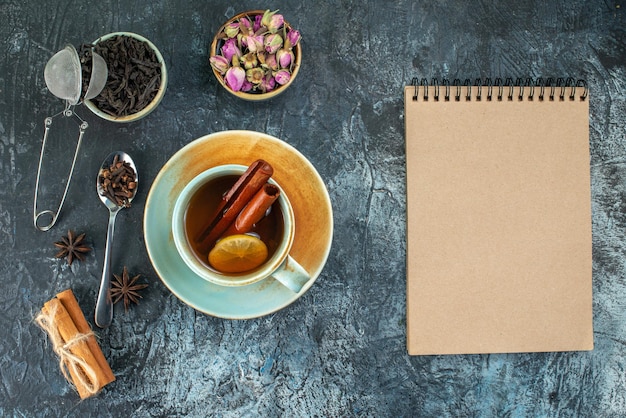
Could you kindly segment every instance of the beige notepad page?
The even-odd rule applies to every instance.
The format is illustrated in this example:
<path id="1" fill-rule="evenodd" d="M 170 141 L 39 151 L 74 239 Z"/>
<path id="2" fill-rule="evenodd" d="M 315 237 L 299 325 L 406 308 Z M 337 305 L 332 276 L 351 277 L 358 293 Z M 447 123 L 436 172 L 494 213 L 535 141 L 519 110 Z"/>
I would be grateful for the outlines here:
<path id="1" fill-rule="evenodd" d="M 592 248 L 588 108 L 589 98 L 569 100 L 569 90 L 563 100 L 518 99 L 519 87 L 514 87 L 513 100 L 475 100 L 474 91 L 460 88 L 460 101 L 433 100 L 434 87 L 429 87 L 429 99 L 424 101 L 422 86 L 414 101 L 415 86 L 406 86 L 405 92 L 406 163 L 407 167 L 407 346 L 412 355 L 563 351 L 593 349 L 592 310 Z"/>

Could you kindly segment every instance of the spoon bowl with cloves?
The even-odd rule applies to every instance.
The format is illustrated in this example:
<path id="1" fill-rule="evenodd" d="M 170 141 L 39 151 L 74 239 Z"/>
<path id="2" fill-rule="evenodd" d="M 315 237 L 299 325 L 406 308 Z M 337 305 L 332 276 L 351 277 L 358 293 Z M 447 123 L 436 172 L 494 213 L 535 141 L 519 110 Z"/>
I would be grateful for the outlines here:
<path id="1" fill-rule="evenodd" d="M 100 199 L 109 210 L 109 221 L 108 225 L 102 276 L 95 309 L 95 324 L 101 328 L 106 328 L 111 324 L 113 315 L 113 306 L 110 293 L 111 271 L 110 272 L 112 242 L 114 234 L 115 220 L 117 214 L 121 209 L 130 207 L 137 191 L 139 181 L 135 164 L 131 157 L 126 152 L 116 151 L 109 154 L 100 167 L 97 178 L 97 191 Z"/>

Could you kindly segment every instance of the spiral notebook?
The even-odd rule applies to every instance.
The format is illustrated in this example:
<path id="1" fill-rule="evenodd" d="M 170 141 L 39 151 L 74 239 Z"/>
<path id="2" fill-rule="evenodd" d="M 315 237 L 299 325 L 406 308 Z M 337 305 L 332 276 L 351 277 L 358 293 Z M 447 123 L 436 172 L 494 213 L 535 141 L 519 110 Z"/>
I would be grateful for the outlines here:
<path id="1" fill-rule="evenodd" d="M 404 91 L 407 177 L 407 346 L 410 355 L 570 351 L 593 349 L 592 304 L 592 256 L 588 90 L 585 81 L 563 80 L 491 80 L 441 82 L 415 79 Z"/>

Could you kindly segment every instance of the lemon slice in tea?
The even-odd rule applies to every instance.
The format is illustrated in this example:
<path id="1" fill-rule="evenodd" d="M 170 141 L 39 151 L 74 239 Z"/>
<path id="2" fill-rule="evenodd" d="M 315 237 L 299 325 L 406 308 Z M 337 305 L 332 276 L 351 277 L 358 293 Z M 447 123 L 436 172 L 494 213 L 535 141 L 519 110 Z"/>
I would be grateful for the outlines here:
<path id="1" fill-rule="evenodd" d="M 268 255 L 268 249 L 264 242 L 255 236 L 240 234 L 236 234 L 224 238 L 217 242 L 213 248 L 209 253 L 208 258 L 209 264 L 218 271 L 224 273 L 240 273 L 248 271 L 260 266 L 266 259 Z"/>

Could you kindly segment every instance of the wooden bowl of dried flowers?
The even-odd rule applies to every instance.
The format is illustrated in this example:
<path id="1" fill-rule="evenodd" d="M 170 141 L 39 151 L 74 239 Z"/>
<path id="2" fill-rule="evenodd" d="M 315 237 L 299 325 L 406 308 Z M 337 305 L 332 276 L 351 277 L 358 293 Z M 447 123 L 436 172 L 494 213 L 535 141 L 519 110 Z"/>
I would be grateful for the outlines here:
<path id="1" fill-rule="evenodd" d="M 160 52 L 152 42 L 140 35 L 128 32 L 115 32 L 103 36 L 93 43 L 93 50 L 102 56 L 107 64 L 108 74 L 107 82 L 101 93 L 93 99 L 85 100 L 85 104 L 93 113 L 106 120 L 123 123 L 139 120 L 153 111 L 158 105 L 164 96 L 167 85 L 167 72 L 164 60 Z"/>
<path id="2" fill-rule="evenodd" d="M 293 82 L 299 72 L 302 56 L 300 33 L 290 25 L 278 11 L 262 10 L 253 10 L 236 15 L 221 26 L 214 38 L 210 48 L 210 63 L 214 74 L 219 83 L 230 93 L 245 100 L 258 101 L 269 99 L 285 91 Z"/>

